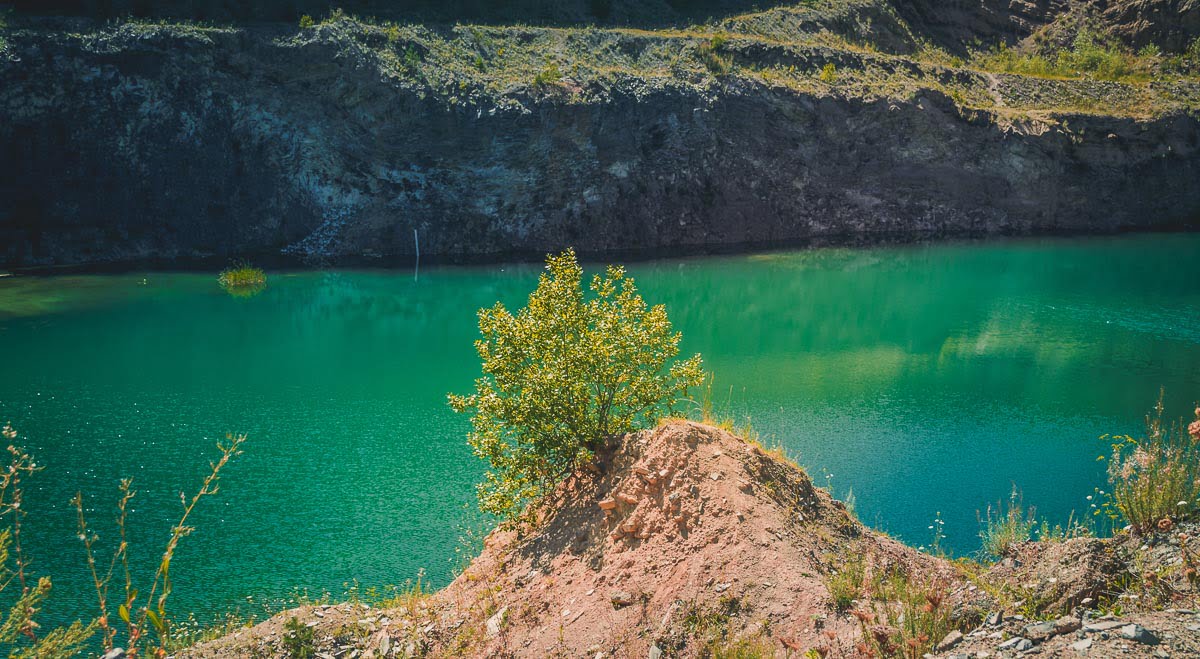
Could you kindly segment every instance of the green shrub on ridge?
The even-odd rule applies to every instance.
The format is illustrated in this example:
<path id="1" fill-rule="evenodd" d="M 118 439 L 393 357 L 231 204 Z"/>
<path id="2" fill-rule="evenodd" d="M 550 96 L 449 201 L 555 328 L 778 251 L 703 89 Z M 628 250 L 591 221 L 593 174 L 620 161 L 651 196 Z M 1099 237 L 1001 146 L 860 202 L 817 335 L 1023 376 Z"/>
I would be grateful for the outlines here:
<path id="1" fill-rule="evenodd" d="M 674 331 L 663 306 L 648 306 L 622 268 L 613 265 L 590 281 L 591 299 L 585 297 L 581 269 L 572 250 L 547 259 L 547 266 L 525 308 L 512 315 L 501 303 L 478 312 L 481 339 L 475 341 L 484 375 L 475 382 L 475 393 L 466 396 L 448 395 L 453 410 L 473 413 L 468 441 L 477 455 L 489 461 L 490 469 L 477 491 L 481 508 L 510 524 L 529 520 L 525 507 L 541 498 L 578 465 L 589 461 L 610 437 L 653 425 L 671 411 L 689 388 L 701 384 L 704 377 L 700 355 L 676 362 L 680 334 Z"/>

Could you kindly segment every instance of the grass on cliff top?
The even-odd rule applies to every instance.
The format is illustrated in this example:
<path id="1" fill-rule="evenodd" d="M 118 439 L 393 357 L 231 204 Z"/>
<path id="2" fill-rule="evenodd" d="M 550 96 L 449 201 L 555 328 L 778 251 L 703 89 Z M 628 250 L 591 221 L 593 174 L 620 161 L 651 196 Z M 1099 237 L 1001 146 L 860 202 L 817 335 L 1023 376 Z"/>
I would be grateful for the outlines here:
<path id="1" fill-rule="evenodd" d="M 997 47 L 964 60 L 915 37 L 897 17 L 886 28 L 831 31 L 798 8 L 781 8 L 684 29 L 576 28 L 458 25 L 448 28 L 373 23 L 337 13 L 293 41 L 343 39 L 357 42 L 363 56 L 374 60 L 384 74 L 454 106 L 518 107 L 516 97 L 528 94 L 567 103 L 588 103 L 624 81 L 641 80 L 638 89 L 677 86 L 705 88 L 740 80 L 794 92 L 868 99 L 884 98 L 910 101 L 928 90 L 944 94 L 960 107 L 1020 116 L 1059 112 L 1137 116 L 1200 108 L 1200 85 L 1191 84 L 1200 72 L 1200 44 L 1187 54 L 1168 57 L 1151 48 L 1135 53 L 1089 32 L 1055 55 L 1053 67 L 1040 65 L 1049 56 L 1030 51 Z"/>
<path id="2" fill-rule="evenodd" d="M 1185 54 L 1165 55 L 1153 47 L 1134 52 L 1098 32 L 1081 32 L 1069 46 L 1026 44 L 1010 47 L 980 45 L 973 55 L 955 56 L 921 38 L 888 4 L 873 0 L 819 0 L 677 28 L 664 29 L 458 25 L 448 26 L 407 25 L 354 17 L 336 11 L 274 40 L 278 46 L 298 48 L 321 43 L 376 69 L 387 79 L 452 108 L 522 110 L 531 101 L 586 103 L 602 100 L 616 87 L 644 95 L 663 88 L 682 87 L 705 90 L 744 81 L 778 91 L 850 98 L 911 101 L 927 92 L 941 93 L 965 110 L 981 110 L 1013 118 L 1037 118 L 1054 122 L 1055 112 L 1143 117 L 1174 111 L 1200 110 L 1200 39 Z M 134 21 L 104 28 L 162 31 L 167 23 Z M 193 37 L 207 40 L 212 26 L 180 24 Z"/>

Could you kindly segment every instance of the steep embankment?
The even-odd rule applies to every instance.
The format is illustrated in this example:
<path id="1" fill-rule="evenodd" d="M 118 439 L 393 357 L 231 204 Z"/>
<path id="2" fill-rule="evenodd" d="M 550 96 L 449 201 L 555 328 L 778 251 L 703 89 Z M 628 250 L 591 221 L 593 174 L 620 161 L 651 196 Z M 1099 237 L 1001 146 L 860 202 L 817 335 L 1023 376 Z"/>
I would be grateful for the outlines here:
<path id="1" fill-rule="evenodd" d="M 1003 562 L 985 570 L 921 553 L 868 528 L 793 465 L 728 432 L 700 424 L 678 421 L 615 440 L 592 468 L 576 471 L 547 501 L 538 524 L 524 535 L 497 531 L 486 537 L 482 553 L 444 590 L 377 604 L 347 603 L 302 607 L 182 653 L 186 657 L 296 656 L 302 648 L 319 656 L 626 657 L 786 656 L 855 657 L 920 656 L 932 650 L 942 656 L 1012 656 L 1033 648 L 1052 656 L 1081 646 L 1093 656 L 1187 656 L 1200 651 L 1200 621 L 1191 609 L 1102 616 L 1096 608 L 1151 609 L 1197 601 L 1184 570 L 1193 560 L 1173 534 L 1021 544 Z M 1163 599 L 1150 600 L 1139 575 L 1151 574 Z"/>
<path id="2" fill-rule="evenodd" d="M 770 9 L 689 30 L 373 25 L 342 17 L 305 30 L 291 26 L 223 28 L 155 24 L 19 21 L 0 35 L 0 267 L 160 259 L 288 256 L 317 260 L 411 259 L 417 235 L 423 256 L 461 257 L 507 253 L 538 254 L 572 245 L 583 251 L 726 245 L 887 234 L 1097 231 L 1192 224 L 1200 214 L 1200 124 L 1194 115 L 1200 88 L 1189 76 L 1129 82 L 1027 77 L 981 71 L 951 60 L 922 59 L 923 30 L 962 36 L 953 23 L 924 24 L 919 4 L 846 1 Z M 1030 27 L 1006 13 L 1005 24 L 1019 37 Z"/>

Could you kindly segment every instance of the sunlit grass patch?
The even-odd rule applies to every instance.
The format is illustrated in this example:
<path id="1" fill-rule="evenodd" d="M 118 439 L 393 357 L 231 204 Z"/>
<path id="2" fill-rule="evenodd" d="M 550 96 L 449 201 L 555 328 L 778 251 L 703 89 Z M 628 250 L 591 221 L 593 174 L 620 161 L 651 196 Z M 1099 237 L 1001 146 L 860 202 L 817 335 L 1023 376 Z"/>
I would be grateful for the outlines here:
<path id="1" fill-rule="evenodd" d="M 1162 393 L 1152 413 L 1146 416 L 1146 435 L 1141 438 L 1123 436 L 1105 437 L 1112 441 L 1112 453 L 1109 458 L 1108 471 L 1112 492 L 1100 513 L 1105 512 L 1112 518 L 1124 518 L 1134 533 L 1143 534 L 1156 531 L 1169 532 L 1174 524 L 1194 516 L 1200 504 L 1200 408 L 1195 415 L 1195 421 L 1188 425 L 1182 420 L 1172 423 L 1163 421 Z"/>

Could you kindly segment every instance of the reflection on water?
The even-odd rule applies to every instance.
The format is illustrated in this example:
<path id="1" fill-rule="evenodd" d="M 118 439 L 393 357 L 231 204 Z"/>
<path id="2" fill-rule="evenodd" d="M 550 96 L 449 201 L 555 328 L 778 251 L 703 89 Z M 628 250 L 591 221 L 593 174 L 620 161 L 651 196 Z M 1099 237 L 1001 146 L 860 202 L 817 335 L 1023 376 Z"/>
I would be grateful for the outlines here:
<path id="1" fill-rule="evenodd" d="M 232 299 L 209 274 L 159 274 L 0 279 L 0 416 L 20 428 L 45 470 L 36 479 L 29 541 L 42 569 L 55 574 L 57 604 L 66 612 L 87 606 L 82 562 L 72 553 L 73 523 L 66 500 L 82 488 L 103 539 L 119 476 L 133 475 L 142 491 L 134 518 L 134 560 L 152 565 L 182 490 L 193 490 L 215 442 L 227 429 L 250 433 L 245 456 L 229 470 L 221 496 L 202 511 L 176 562 L 178 604 L 184 609 L 219 610 L 254 597 L 284 597 L 294 588 L 339 591 L 354 578 L 366 585 L 400 583 L 424 566 L 436 585 L 448 579 L 461 522 L 471 523 L 472 486 L 482 470 L 463 442 L 468 423 L 445 408 L 446 391 L 467 391 L 478 372 L 474 310 L 498 301 L 519 307 L 535 283 L 539 265 L 424 269 L 418 282 L 407 272 L 348 271 L 272 273 L 270 287 L 250 299 Z M 861 516 L 916 544 L 928 541 L 928 523 L 941 510 L 951 548 L 968 552 L 977 546 L 975 512 L 1019 485 L 1041 513 L 1064 518 L 1103 477 L 1098 434 L 1134 430 L 1161 385 L 1167 387 L 1167 403 L 1181 413 L 1200 393 L 1200 236 L 1163 235 L 1104 239 L 1028 241 L 861 250 L 830 249 L 639 263 L 630 268 L 648 299 L 665 304 L 684 337 L 683 353 L 703 352 L 726 404 L 815 469 L 825 470 L 838 494 L 853 486 Z"/>

